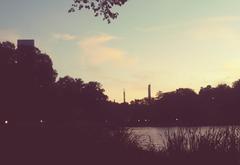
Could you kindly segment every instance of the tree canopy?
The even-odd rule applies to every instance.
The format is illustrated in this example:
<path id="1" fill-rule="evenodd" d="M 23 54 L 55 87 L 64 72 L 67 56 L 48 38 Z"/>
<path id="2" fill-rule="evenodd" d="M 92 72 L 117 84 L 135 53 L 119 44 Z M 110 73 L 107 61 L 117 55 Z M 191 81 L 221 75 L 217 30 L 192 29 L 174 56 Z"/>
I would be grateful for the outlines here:
<path id="1" fill-rule="evenodd" d="M 52 59 L 46 54 L 42 53 L 38 48 L 32 47 L 25 47 L 15 48 L 15 45 L 9 42 L 0 42 L 0 74 L 1 78 L 0 85 L 0 120 L 8 119 L 13 121 L 20 120 L 39 120 L 43 119 L 52 120 L 69 120 L 76 115 L 75 110 L 86 110 L 93 111 L 91 110 L 101 109 L 101 105 L 104 105 L 108 98 L 105 94 L 101 84 L 97 82 L 84 83 L 80 78 L 76 79 L 69 76 L 61 77 L 56 81 L 57 77 L 57 72 L 53 67 Z"/>
<path id="2" fill-rule="evenodd" d="M 109 22 L 110 24 L 111 20 L 116 19 L 119 14 L 118 12 L 115 12 L 111 9 L 115 6 L 120 6 L 124 5 L 127 0 L 73 0 L 73 2 L 72 6 L 69 10 L 69 13 L 74 12 L 77 10 L 87 9 L 88 10 L 92 10 L 94 14 L 95 17 L 100 16 L 104 17 L 103 18 L 103 20 L 107 20 L 108 24 Z"/>

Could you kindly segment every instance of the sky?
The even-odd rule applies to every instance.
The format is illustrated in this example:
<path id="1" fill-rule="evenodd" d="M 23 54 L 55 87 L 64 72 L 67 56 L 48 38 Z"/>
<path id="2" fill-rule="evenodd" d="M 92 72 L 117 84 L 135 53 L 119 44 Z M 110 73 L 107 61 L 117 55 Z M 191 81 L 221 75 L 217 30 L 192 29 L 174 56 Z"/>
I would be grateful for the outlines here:
<path id="1" fill-rule="evenodd" d="M 93 17 L 92 13 L 86 10 L 69 14 L 67 11 L 71 6 L 73 0 L 0 0 L 0 41 L 10 41 L 16 43 L 16 39 L 35 39 L 36 45 L 43 52 L 48 54 L 53 61 L 54 67 L 58 72 L 59 78 L 68 75 L 75 78 L 82 78 L 85 82 L 92 81 L 97 81 L 102 84 L 110 100 L 115 100 L 119 102 L 123 101 L 122 94 L 124 88 L 126 91 L 127 102 L 134 99 L 139 99 L 147 96 L 147 88 L 148 84 L 152 84 L 152 95 L 154 95 L 159 91 L 167 92 L 172 91 L 178 88 L 191 88 L 198 92 L 200 88 L 209 85 L 215 86 L 221 83 L 226 83 L 230 85 L 236 80 L 240 79 L 240 0 L 130 0 L 123 6 L 114 9 L 120 13 L 119 17 L 110 24 L 100 18 Z"/>

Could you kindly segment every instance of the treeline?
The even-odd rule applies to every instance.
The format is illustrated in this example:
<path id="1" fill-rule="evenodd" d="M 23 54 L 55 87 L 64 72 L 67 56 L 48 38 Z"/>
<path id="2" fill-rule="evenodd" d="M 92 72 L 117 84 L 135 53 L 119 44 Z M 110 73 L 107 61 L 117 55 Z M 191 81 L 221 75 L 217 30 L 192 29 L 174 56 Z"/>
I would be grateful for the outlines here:
<path id="1" fill-rule="evenodd" d="M 159 92 L 156 98 L 151 100 L 150 102 L 146 99 L 131 101 L 131 107 L 136 110 L 142 107 L 142 116 L 138 116 L 142 122 L 146 119 L 151 121 L 151 124 L 158 125 L 187 125 L 191 126 L 208 125 L 223 125 L 240 124 L 240 80 L 233 82 L 232 87 L 225 84 L 220 84 L 215 87 L 209 85 L 200 89 L 199 93 L 197 93 L 193 90 L 188 88 L 180 88 L 176 90 L 171 92 L 163 93 Z"/>
<path id="2" fill-rule="evenodd" d="M 164 93 L 158 92 L 157 97 L 150 100 L 146 98 L 139 100 L 135 100 L 130 103 L 121 104 L 109 101 L 107 96 L 104 94 L 104 90 L 99 82 L 84 82 L 81 78 L 76 79 L 68 76 L 62 77 L 57 79 L 57 71 L 53 69 L 53 64 L 51 59 L 48 55 L 43 53 L 37 48 L 31 48 L 24 47 L 15 49 L 15 45 L 9 42 L 0 42 L 0 49 L 0 119 L 2 122 L 7 121 L 10 123 L 30 122 L 54 124 L 82 121 L 90 121 L 108 125 L 135 126 L 148 126 L 159 125 L 163 126 L 178 125 L 203 125 L 240 124 L 240 80 L 233 83 L 231 87 L 225 84 L 221 84 L 216 87 L 208 86 L 200 89 L 199 93 L 195 93 L 192 89 L 184 88 L 177 89 L 176 91 Z"/>
<path id="3" fill-rule="evenodd" d="M 48 55 L 43 53 L 37 48 L 27 47 L 15 48 L 15 45 L 9 42 L 2 42 L 0 45 L 0 73 L 1 77 L 0 84 L 0 117 L 1 121 L 8 121 L 9 123 L 18 122 L 30 122 L 32 123 L 42 121 L 40 122 L 57 123 L 67 121 L 73 121 L 78 119 L 76 118 L 91 119 L 97 120 L 107 101 L 108 97 L 104 94 L 104 90 L 99 82 L 90 82 L 86 83 L 80 79 L 75 79 L 68 76 L 62 77 L 57 80 L 57 71 L 53 69 L 53 65 L 52 61 Z"/>

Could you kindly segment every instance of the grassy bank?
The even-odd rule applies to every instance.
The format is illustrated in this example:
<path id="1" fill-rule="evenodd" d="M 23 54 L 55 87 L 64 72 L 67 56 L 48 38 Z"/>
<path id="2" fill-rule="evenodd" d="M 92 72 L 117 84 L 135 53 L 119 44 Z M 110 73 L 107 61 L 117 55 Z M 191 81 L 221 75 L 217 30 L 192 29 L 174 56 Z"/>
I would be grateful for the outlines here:
<path id="1" fill-rule="evenodd" d="M 186 128 L 175 131 L 166 131 L 164 135 L 164 145 L 160 148 L 156 148 L 153 143 L 149 143 L 148 149 L 143 149 L 138 142 L 139 137 L 131 135 L 131 132 L 119 128 L 113 129 L 94 126 L 90 127 L 76 128 L 37 128 L 23 128 L 15 130 L 6 128 L 1 130 L 1 149 L 4 151 L 2 157 L 12 164 L 40 164 L 91 164 L 96 165 L 100 164 L 113 165 L 128 165 L 132 164 L 141 165 L 172 165 L 176 164 L 195 165 L 235 165 L 240 164 L 240 129 L 232 127 L 220 129 L 211 129 L 203 131 L 199 129 Z"/>

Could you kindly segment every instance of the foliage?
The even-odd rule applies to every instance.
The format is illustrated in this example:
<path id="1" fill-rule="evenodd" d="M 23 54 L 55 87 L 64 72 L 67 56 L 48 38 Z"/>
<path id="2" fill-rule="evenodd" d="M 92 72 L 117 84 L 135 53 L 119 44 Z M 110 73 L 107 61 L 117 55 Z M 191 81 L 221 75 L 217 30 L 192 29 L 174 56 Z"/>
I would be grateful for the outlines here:
<path id="1" fill-rule="evenodd" d="M 70 13 L 75 11 L 78 10 L 86 9 L 94 11 L 93 12 L 95 17 L 100 16 L 104 17 L 103 18 L 103 20 L 107 20 L 108 24 L 109 22 L 110 24 L 111 20 L 116 19 L 119 14 L 117 12 L 113 12 L 112 9 L 115 6 L 120 6 L 124 5 L 127 0 L 72 0 L 74 1 L 71 8 L 69 10 Z"/>
<path id="2" fill-rule="evenodd" d="M 240 146 L 240 132 L 239 128 L 233 127 L 227 127 L 225 128 L 179 128 L 175 131 L 169 131 L 169 130 L 165 132 L 165 142 L 163 147 L 160 152 L 164 153 L 165 156 L 168 157 L 168 164 L 173 164 L 177 163 L 186 164 L 219 164 L 217 165 L 228 164 L 235 165 L 239 164 Z"/>
<path id="3" fill-rule="evenodd" d="M 11 123 L 21 120 L 22 121 L 32 120 L 36 122 L 42 120 L 42 119 L 50 121 L 63 120 L 71 120 L 76 119 L 77 114 L 83 110 L 101 109 L 107 100 L 108 99 L 100 83 L 94 82 L 85 83 L 80 79 L 76 79 L 66 76 L 56 81 L 57 73 L 53 68 L 53 62 L 47 54 L 43 54 L 39 49 L 32 47 L 21 47 L 16 49 L 14 44 L 7 42 L 2 42 L 0 45 L 0 73 L 1 77 L 0 86 L 0 97 L 1 101 L 0 108 L 0 120 L 11 120 Z"/>
<path id="4" fill-rule="evenodd" d="M 14 44 L 7 42 L 0 42 L 0 73 L 1 77 L 0 86 L 0 97 L 1 101 L 0 108 L 0 120 L 9 120 L 13 121 L 24 120 L 33 120 L 36 122 L 42 120 L 55 123 L 74 122 L 80 120 L 85 120 L 97 122 L 108 125 L 127 126 L 186 126 L 219 125 L 240 124 L 239 113 L 240 104 L 239 100 L 240 96 L 239 80 L 233 83 L 232 87 L 226 84 L 220 84 L 215 87 L 210 86 L 202 87 L 198 93 L 191 89 L 187 88 L 180 88 L 170 92 L 158 92 L 156 98 L 146 98 L 134 100 L 129 103 L 118 103 L 109 101 L 104 89 L 100 83 L 95 81 L 85 82 L 81 79 L 68 76 L 61 77 L 57 79 L 57 71 L 53 68 L 53 64 L 51 58 L 36 48 L 22 48 L 16 49 Z"/>
<path id="5" fill-rule="evenodd" d="M 228 164 L 233 165 L 239 165 L 240 146 L 239 129 L 233 127 L 218 129 L 220 128 L 212 128 L 205 130 L 198 128 L 190 128 L 180 129 L 173 132 L 167 131 L 162 138 L 166 139 L 164 146 L 158 149 L 145 150 L 138 145 L 137 138 L 131 138 L 131 135 L 128 130 L 119 128 L 111 129 L 97 125 L 88 125 L 85 127 L 54 129 L 35 129 L 34 131 L 30 129 L 20 129 L 19 131 L 5 132 L 2 129 L 2 139 L 6 138 L 1 146 L 5 153 L 12 157 L 21 157 L 21 160 L 33 161 L 30 164 L 38 161 L 38 163 L 51 162 L 58 164 L 104 164 L 108 165 L 113 164 L 119 165 L 126 164 L 136 164 L 141 165 L 148 164 L 155 165 L 159 164 L 172 165 L 178 164 L 193 165 L 191 164 L 200 165 L 204 164 L 209 165 L 215 164 L 224 165 Z M 11 159 L 9 159 L 12 165 Z"/>

